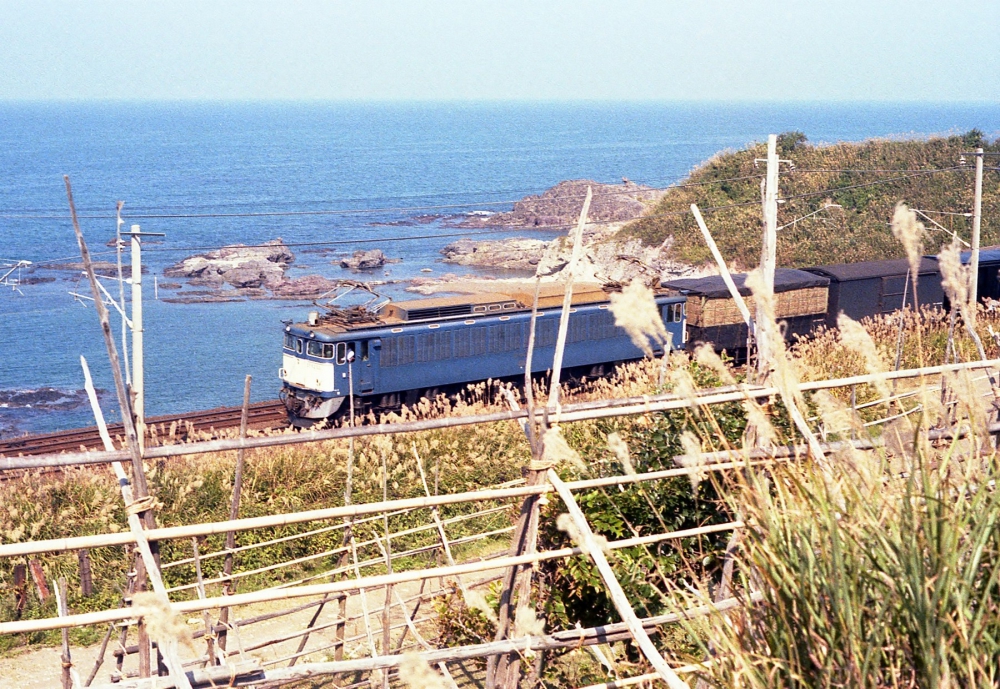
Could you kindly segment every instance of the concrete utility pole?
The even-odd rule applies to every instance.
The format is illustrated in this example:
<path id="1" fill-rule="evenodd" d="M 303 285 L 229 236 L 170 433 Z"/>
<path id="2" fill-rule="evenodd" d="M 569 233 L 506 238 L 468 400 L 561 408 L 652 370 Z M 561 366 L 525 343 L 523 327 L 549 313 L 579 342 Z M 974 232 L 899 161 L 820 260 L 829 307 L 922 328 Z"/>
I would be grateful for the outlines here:
<path id="1" fill-rule="evenodd" d="M 984 149 L 981 147 L 976 149 L 975 155 L 976 159 L 972 234 L 970 265 L 970 299 L 972 307 L 970 317 L 974 326 L 978 301 L 978 278 L 982 205 L 982 193 Z"/>
<path id="2" fill-rule="evenodd" d="M 164 236 L 164 233 L 142 233 L 139 225 L 131 225 L 130 232 L 121 234 L 131 236 L 131 259 L 132 311 L 131 315 L 132 327 L 132 407 L 135 419 L 136 433 L 140 449 L 144 447 L 145 418 L 144 409 L 144 370 L 142 288 L 141 237 Z"/>
<path id="3" fill-rule="evenodd" d="M 764 229 L 762 246 L 761 267 L 766 294 L 774 296 L 774 280 L 776 265 L 776 246 L 779 161 L 777 150 L 777 136 L 772 134 L 768 136 L 767 153 L 767 168 L 764 183 L 763 208 Z M 755 334 L 757 342 L 758 352 L 757 370 L 762 377 L 767 375 L 771 357 L 770 352 L 771 343 L 768 341 L 766 333 L 759 328 Z"/>
<path id="4" fill-rule="evenodd" d="M 135 416 L 137 435 L 140 447 L 144 446 L 145 425 L 144 420 L 144 373 L 143 340 L 142 298 L 140 225 L 131 225 L 131 273 L 132 295 L 132 321 L 133 325 L 132 334 L 133 390 L 134 394 L 133 409 Z"/>

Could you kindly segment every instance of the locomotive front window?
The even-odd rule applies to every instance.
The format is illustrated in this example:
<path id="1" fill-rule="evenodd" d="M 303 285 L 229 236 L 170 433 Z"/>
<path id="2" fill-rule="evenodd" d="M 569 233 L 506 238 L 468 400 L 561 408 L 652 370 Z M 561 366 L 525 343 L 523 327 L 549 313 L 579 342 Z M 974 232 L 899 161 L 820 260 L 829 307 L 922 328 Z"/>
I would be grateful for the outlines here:
<path id="1" fill-rule="evenodd" d="M 329 359 L 334 357 L 334 345 L 328 343 L 324 343 L 316 341 L 309 341 L 307 347 L 308 354 L 316 357 Z"/>
<path id="2" fill-rule="evenodd" d="M 290 350 L 294 349 L 295 345 L 295 339 L 290 333 L 284 333 L 284 348 Z"/>
<path id="3" fill-rule="evenodd" d="M 301 339 L 296 339 L 295 342 L 295 348 L 297 353 L 300 354 L 303 352 L 303 343 Z"/>
<path id="4" fill-rule="evenodd" d="M 346 354 L 347 350 L 346 343 L 337 343 L 336 348 L 336 362 L 339 364 L 344 364 L 346 361 Z"/>

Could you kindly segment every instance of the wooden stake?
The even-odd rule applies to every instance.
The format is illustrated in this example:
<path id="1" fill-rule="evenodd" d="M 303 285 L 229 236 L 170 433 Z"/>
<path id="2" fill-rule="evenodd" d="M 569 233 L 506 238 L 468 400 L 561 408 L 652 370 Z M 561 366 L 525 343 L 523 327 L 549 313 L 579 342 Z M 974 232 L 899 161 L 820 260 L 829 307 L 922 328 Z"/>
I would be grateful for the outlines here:
<path id="1" fill-rule="evenodd" d="M 31 574 L 37 590 L 40 602 L 44 603 L 52 594 L 51 593 L 45 579 L 45 574 L 41 564 L 37 559 L 33 559 L 28 562 Z"/>
<path id="2" fill-rule="evenodd" d="M 64 627 L 61 631 L 62 654 L 61 652 L 61 670 L 62 684 L 64 689 L 73 689 L 72 665 L 69 642 L 69 629 Z M 67 584 L 65 578 L 59 578 L 56 592 L 57 606 L 60 617 L 64 617 L 68 616 L 67 598 Z"/>
<path id="3" fill-rule="evenodd" d="M 85 549 L 81 549 L 78 553 L 78 559 L 81 584 L 81 592 L 83 596 L 88 597 L 93 595 L 93 586 L 91 562 L 89 555 L 89 551 Z"/>

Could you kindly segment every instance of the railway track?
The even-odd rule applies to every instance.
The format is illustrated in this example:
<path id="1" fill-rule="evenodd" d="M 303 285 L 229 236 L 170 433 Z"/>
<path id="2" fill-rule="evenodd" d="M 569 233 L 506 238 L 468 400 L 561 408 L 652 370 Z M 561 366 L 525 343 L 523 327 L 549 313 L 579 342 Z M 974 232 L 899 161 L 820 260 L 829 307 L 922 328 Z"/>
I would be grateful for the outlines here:
<path id="1" fill-rule="evenodd" d="M 78 451 L 82 448 L 93 449 L 104 449 L 98 430 L 95 426 L 50 433 L 30 435 L 0 440 L 0 456 L 12 456 L 56 453 L 64 451 Z M 172 425 L 176 424 L 175 437 L 182 441 L 194 432 L 202 433 L 240 426 L 241 407 L 224 407 L 207 410 L 180 414 L 151 417 L 147 419 L 147 427 L 155 427 L 157 435 L 162 438 L 168 435 Z M 248 423 L 251 428 L 279 428 L 288 426 L 287 414 L 283 404 L 277 400 L 252 403 L 249 408 Z M 124 435 L 123 424 L 109 424 L 110 435 L 114 438 Z"/>

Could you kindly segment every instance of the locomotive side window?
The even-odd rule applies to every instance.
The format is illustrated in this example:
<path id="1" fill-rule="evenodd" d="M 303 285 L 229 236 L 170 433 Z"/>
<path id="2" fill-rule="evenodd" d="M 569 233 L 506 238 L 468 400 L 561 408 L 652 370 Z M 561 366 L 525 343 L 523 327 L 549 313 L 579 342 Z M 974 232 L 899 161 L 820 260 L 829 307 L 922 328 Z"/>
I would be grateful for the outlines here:
<path id="1" fill-rule="evenodd" d="M 290 350 L 294 349 L 295 345 L 295 339 L 290 333 L 284 333 L 284 348 Z"/>
<path id="2" fill-rule="evenodd" d="M 295 347 L 296 351 L 298 354 L 302 354 L 303 350 L 303 344 L 301 339 L 296 339 L 295 342 Z"/>
<path id="3" fill-rule="evenodd" d="M 683 303 L 675 303 L 671 305 L 671 320 L 674 322 L 681 322 L 683 318 Z"/>
<path id="4" fill-rule="evenodd" d="M 347 350 L 346 343 L 341 342 L 336 344 L 336 362 L 339 364 L 344 364 L 346 361 L 346 354 Z"/>
<path id="5" fill-rule="evenodd" d="M 365 340 L 360 343 L 360 357 L 362 361 L 369 361 L 369 341 Z"/>

